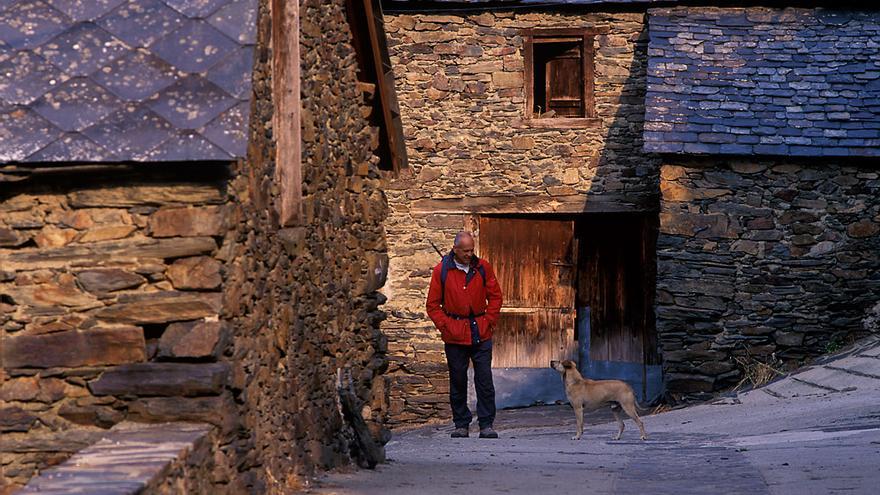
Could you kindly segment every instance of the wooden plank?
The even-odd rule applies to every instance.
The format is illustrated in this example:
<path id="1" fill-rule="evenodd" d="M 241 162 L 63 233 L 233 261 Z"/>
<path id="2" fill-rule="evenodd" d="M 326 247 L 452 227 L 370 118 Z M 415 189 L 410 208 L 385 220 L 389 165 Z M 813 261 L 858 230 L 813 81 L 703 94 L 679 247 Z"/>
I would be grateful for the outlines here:
<path id="1" fill-rule="evenodd" d="M 582 36 L 608 33 L 611 29 L 604 27 L 590 27 L 568 28 L 525 28 L 520 30 L 520 34 L 525 37 L 531 37 L 536 39 L 545 38 Z"/>
<path id="2" fill-rule="evenodd" d="M 523 114 L 525 118 L 530 119 L 534 111 L 534 76 L 534 51 L 531 37 L 526 37 L 523 41 L 524 73 L 525 87 L 525 106 Z"/>
<path id="3" fill-rule="evenodd" d="M 301 217 L 302 190 L 301 121 L 300 44 L 299 0 L 287 2 L 283 0 L 271 0 L 273 57 L 272 61 L 274 113 L 273 118 L 273 127 L 276 138 L 275 179 L 279 186 L 279 193 L 275 206 L 279 214 L 279 221 L 282 226 L 289 226 L 297 224 Z"/>
<path id="4" fill-rule="evenodd" d="M 494 367 L 546 367 L 551 359 L 566 359 L 576 357 L 576 344 L 574 340 L 574 222 L 569 220 L 482 217 L 480 223 L 480 254 L 492 263 L 505 297 L 505 306 L 494 333 L 495 337 Z"/>
<path id="5" fill-rule="evenodd" d="M 658 197 L 654 194 L 642 194 L 624 195 L 610 194 L 594 195 L 584 194 L 557 196 L 539 194 L 520 196 L 495 196 L 491 195 L 453 198 L 424 198 L 410 202 L 411 212 L 418 215 L 429 214 L 459 214 L 463 213 L 496 214 L 545 213 L 642 212 L 658 210 Z"/>
<path id="6" fill-rule="evenodd" d="M 384 29 L 383 17 L 380 0 L 363 0 L 364 11 L 368 20 L 367 24 L 374 66 L 376 68 L 379 91 L 380 103 L 393 166 L 395 173 L 408 165 L 399 106 L 395 90 L 394 76 L 387 45 Z"/>
<path id="7" fill-rule="evenodd" d="M 583 112 L 583 116 L 587 118 L 596 118 L 594 87 L 594 59 L 595 55 L 594 48 L 594 37 L 590 35 L 585 35 L 583 39 L 582 52 L 582 81 L 583 87 L 582 91 L 584 105 Z"/>
<path id="8" fill-rule="evenodd" d="M 498 368 L 518 367 L 537 368 L 546 368 L 551 360 L 577 359 L 577 347 L 573 337 L 573 329 L 569 315 L 554 309 L 539 309 L 527 312 L 516 312 L 510 311 L 502 313 L 493 338 L 493 367 Z"/>

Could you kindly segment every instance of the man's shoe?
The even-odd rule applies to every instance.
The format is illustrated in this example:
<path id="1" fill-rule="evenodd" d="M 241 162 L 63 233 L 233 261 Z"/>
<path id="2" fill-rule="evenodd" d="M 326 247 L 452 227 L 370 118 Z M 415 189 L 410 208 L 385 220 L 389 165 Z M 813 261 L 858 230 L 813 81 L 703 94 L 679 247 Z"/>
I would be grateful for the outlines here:
<path id="1" fill-rule="evenodd" d="M 480 429 L 479 438 L 492 438 L 494 439 L 499 437 L 496 431 L 495 432 L 491 425 L 486 427 Z"/>
<path id="2" fill-rule="evenodd" d="M 465 438 L 469 437 L 469 432 L 468 428 L 455 428 L 455 430 L 451 433 L 451 437 L 454 438 Z"/>

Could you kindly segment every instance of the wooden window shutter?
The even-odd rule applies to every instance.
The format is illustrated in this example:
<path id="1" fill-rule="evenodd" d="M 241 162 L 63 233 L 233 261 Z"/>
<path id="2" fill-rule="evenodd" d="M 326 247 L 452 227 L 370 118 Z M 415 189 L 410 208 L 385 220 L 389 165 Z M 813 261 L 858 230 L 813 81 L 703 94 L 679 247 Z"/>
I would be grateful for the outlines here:
<path id="1" fill-rule="evenodd" d="M 559 44 L 554 53 L 549 55 L 545 64 L 545 108 L 554 111 L 557 117 L 584 117 L 584 91 L 582 66 L 583 62 L 581 51 L 582 46 L 578 43 L 572 44 Z"/>

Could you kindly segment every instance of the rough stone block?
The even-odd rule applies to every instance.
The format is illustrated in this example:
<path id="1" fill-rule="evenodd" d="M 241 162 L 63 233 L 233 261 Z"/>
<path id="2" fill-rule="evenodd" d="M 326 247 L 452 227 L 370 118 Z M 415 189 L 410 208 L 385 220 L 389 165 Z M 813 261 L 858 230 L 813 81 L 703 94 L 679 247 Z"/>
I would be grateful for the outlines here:
<path id="1" fill-rule="evenodd" d="M 130 418 L 134 420 L 148 422 L 184 421 L 203 422 L 212 424 L 221 428 L 224 434 L 232 431 L 235 424 L 234 412 L 234 405 L 227 395 L 213 397 L 155 397 L 138 399 L 129 403 L 128 409 Z"/>
<path id="2" fill-rule="evenodd" d="M 212 203 L 220 203 L 223 199 L 223 194 L 221 190 L 211 185 L 203 184 L 190 184 L 182 183 L 169 185 L 131 185 L 77 190 L 68 195 L 70 203 L 73 207 L 127 207 L 143 205 L 154 205 Z"/>
<path id="3" fill-rule="evenodd" d="M 523 74 L 520 72 L 494 72 L 492 76 L 493 85 L 497 88 L 523 88 Z"/>
<path id="4" fill-rule="evenodd" d="M 225 229 L 223 211 L 220 206 L 206 206 L 202 207 L 176 208 L 159 209 L 149 218 L 148 229 L 150 234 L 156 237 L 170 237 L 215 236 L 222 235 Z"/>
<path id="5" fill-rule="evenodd" d="M 85 331 L 67 331 L 41 335 L 19 335 L 4 338 L 1 353 L 5 368 L 34 368 L 69 367 L 122 364 L 143 361 L 145 357 L 145 343 L 142 329 L 138 327 L 123 327 L 121 328 L 96 328 Z"/>
<path id="6" fill-rule="evenodd" d="M 145 278 L 139 275 L 120 269 L 95 269 L 93 270 L 85 270 L 76 274 L 77 281 L 86 291 L 97 294 L 137 287 L 146 282 Z"/>
<path id="7" fill-rule="evenodd" d="M 94 315 L 101 320 L 138 324 L 193 320 L 217 315 L 221 306 L 221 295 L 217 293 L 194 293 L 167 291 L 155 293 L 134 294 L 121 297 L 117 303 L 97 311 Z"/>
<path id="8" fill-rule="evenodd" d="M 182 396 L 219 395 L 228 381 L 229 369 L 228 363 L 173 363 L 151 362 L 123 365 L 107 370 L 97 379 L 89 382 L 88 386 L 94 395 Z"/>
<path id="9" fill-rule="evenodd" d="M 18 407 L 13 406 L 0 409 L 0 432 L 25 432 L 30 430 L 37 418 L 32 414 Z"/>
<path id="10" fill-rule="evenodd" d="M 218 322 L 198 322 L 172 323 L 163 333 L 159 343 L 158 358 L 189 358 L 193 359 L 213 357 L 218 358 L 228 341 L 228 329 L 225 323 L 217 321 Z"/>
<path id="11" fill-rule="evenodd" d="M 83 233 L 76 241 L 80 243 L 97 242 L 124 238 L 128 236 L 138 228 L 133 225 L 109 225 L 107 226 L 101 226 L 90 229 Z"/>
<path id="12" fill-rule="evenodd" d="M 176 289 L 214 289 L 220 286 L 222 279 L 220 273 L 221 265 L 219 261 L 209 257 L 203 256 L 176 260 L 168 269 L 166 273 L 168 278 Z"/>
<path id="13" fill-rule="evenodd" d="M 132 240 L 111 241 L 99 244 L 77 245 L 58 248 L 39 249 L 35 248 L 24 248 L 16 251 L 0 253 L 0 266 L 8 270 L 31 270 L 43 268 L 61 268 L 77 264 L 93 264 L 99 260 L 112 259 L 116 260 L 130 258 L 140 259 L 145 258 L 173 258 L 210 253 L 217 248 L 216 242 L 210 237 L 194 237 L 192 238 Z"/>

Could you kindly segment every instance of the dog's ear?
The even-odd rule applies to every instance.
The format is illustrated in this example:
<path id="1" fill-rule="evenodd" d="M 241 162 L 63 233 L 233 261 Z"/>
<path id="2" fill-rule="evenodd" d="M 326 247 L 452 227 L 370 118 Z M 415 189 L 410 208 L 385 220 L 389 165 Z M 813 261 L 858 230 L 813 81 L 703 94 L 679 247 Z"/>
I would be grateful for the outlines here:
<path id="1" fill-rule="evenodd" d="M 574 362 L 570 360 L 566 360 L 561 363 L 563 367 L 567 369 L 571 369 L 575 367 Z"/>

